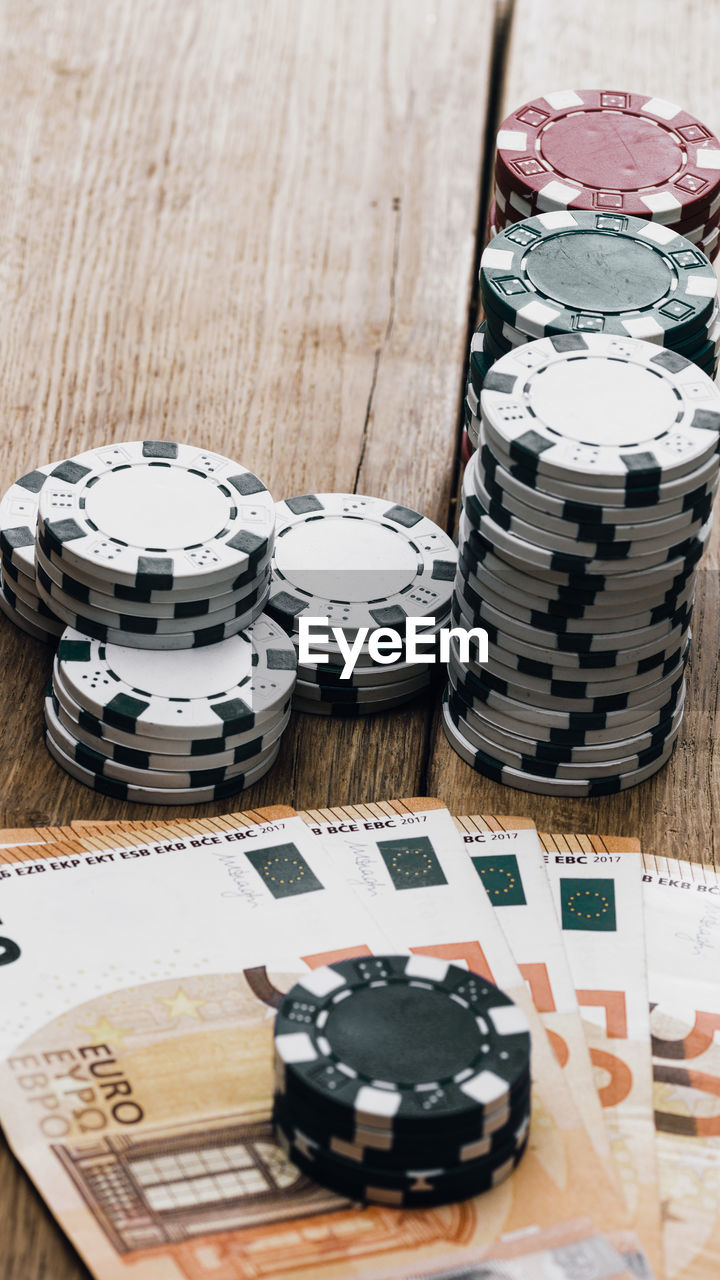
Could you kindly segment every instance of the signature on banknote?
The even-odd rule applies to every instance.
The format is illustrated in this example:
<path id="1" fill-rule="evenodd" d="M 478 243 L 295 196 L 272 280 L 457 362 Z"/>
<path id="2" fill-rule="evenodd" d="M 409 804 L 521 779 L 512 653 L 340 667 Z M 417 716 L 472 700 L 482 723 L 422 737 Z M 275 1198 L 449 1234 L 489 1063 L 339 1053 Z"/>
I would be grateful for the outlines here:
<path id="1" fill-rule="evenodd" d="M 706 911 L 700 919 L 695 933 L 689 933 L 680 931 L 676 933 L 677 940 L 691 943 L 691 954 L 697 956 L 709 949 L 717 949 L 720 942 L 720 906 L 709 904 Z"/>

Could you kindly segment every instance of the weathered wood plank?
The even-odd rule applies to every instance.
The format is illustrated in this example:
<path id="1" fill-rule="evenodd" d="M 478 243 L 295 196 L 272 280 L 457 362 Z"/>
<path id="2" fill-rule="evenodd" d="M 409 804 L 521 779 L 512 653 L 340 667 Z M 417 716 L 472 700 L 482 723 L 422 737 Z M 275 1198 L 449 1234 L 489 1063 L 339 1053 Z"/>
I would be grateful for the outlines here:
<path id="1" fill-rule="evenodd" d="M 143 4 L 9 5 L 0 64 L 0 143 L 7 197 L 0 215 L 3 335 L 0 341 L 0 412 L 9 429 L 0 468 L 3 486 L 37 464 L 110 439 L 165 436 L 200 442 L 236 457 L 261 475 L 277 498 L 309 491 L 358 489 L 417 506 L 445 524 L 449 505 L 477 218 L 493 5 L 376 0 L 364 3 L 285 0 L 243 5 L 151 0 Z M 250 805 L 279 801 L 315 806 L 419 790 L 429 714 L 421 707 L 359 723 L 298 716 L 285 738 L 280 763 L 247 797 Z M 0 669 L 4 672 L 0 762 L 3 825 L 48 824 L 82 816 L 141 816 L 146 810 L 104 799 L 66 777 L 48 758 L 41 742 L 41 702 L 50 667 L 50 653 L 0 619 Z"/>
<path id="2" fill-rule="evenodd" d="M 700 575 L 693 627 L 693 658 L 689 675 L 686 720 L 674 756 L 659 776 L 620 796 L 591 800 L 576 800 L 534 796 L 499 786 L 473 773 L 449 748 L 436 717 L 427 781 L 428 793 L 442 797 L 455 812 L 512 810 L 533 817 L 541 830 L 603 832 L 640 838 L 647 851 L 719 865 L 720 851 L 714 851 L 714 834 L 720 797 L 720 775 L 714 743 L 718 701 L 718 643 L 719 610 L 717 565 L 720 533 L 717 526 Z M 720 87 L 712 40 L 708 34 L 709 10 L 693 3 L 679 5 L 672 0 L 638 0 L 630 6 L 622 0 L 583 0 L 569 7 L 563 0 L 516 0 L 499 119 L 517 104 L 554 89 L 606 87 L 644 92 L 681 103 L 716 131 L 720 130 Z"/>

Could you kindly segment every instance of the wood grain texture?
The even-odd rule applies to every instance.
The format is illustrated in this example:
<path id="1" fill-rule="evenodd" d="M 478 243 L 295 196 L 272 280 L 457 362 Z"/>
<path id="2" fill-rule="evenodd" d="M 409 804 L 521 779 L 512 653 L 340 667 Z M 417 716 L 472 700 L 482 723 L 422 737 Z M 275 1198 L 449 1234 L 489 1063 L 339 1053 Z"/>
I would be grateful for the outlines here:
<path id="1" fill-rule="evenodd" d="M 168 436 L 227 452 L 261 475 L 277 498 L 327 490 L 368 492 L 417 507 L 446 525 L 453 487 L 458 415 L 474 260 L 494 6 L 409 0 L 247 2 L 154 0 L 69 5 L 9 4 L 0 63 L 0 152 L 8 195 L 0 212 L 0 276 L 5 320 L 0 346 L 0 414 L 9 427 L 0 466 L 3 487 L 35 465 L 108 440 Z M 270 775 L 247 794 L 248 803 L 313 806 L 419 792 L 432 707 L 421 702 L 409 710 L 355 722 L 298 715 L 284 738 L 280 760 Z M 50 672 L 50 652 L 0 619 L 2 826 L 45 826 L 78 817 L 168 814 L 103 798 L 63 775 L 41 745 L 42 694 Z"/>
<path id="2" fill-rule="evenodd" d="M 693 650 L 688 682 L 686 719 L 673 757 L 657 777 L 621 795 L 591 800 L 535 796 L 503 787 L 475 774 L 446 743 L 436 712 L 426 783 L 429 792 L 444 799 L 454 813 L 507 810 L 531 816 L 540 830 L 600 832 L 639 838 L 647 852 L 720 866 L 715 830 L 720 809 L 720 776 L 715 747 L 718 704 L 718 642 L 720 615 L 718 576 L 720 529 L 717 523 L 700 573 L 693 624 Z M 579 0 L 570 6 L 562 0 L 515 0 L 498 120 L 520 103 L 554 89 L 603 87 L 648 93 L 679 103 L 699 116 L 716 134 L 720 129 L 720 70 L 707 27 L 708 9 L 689 1 L 679 4 L 674 0 Z"/>

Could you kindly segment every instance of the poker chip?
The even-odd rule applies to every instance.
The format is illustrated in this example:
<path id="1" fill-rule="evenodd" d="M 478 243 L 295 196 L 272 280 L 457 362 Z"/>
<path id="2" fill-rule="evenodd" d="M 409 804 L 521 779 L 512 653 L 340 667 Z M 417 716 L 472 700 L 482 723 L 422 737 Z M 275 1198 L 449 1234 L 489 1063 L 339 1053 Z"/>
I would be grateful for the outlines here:
<path id="1" fill-rule="evenodd" d="M 618 498 L 616 491 L 606 490 L 592 502 L 575 496 L 580 486 L 571 487 L 571 496 L 555 496 L 537 485 L 538 477 L 527 471 L 518 476 L 518 470 L 506 454 L 510 465 L 506 467 L 486 445 L 480 425 L 478 437 L 482 445 L 483 482 L 492 494 L 495 486 L 532 508 L 532 519 L 539 523 L 544 513 L 562 522 L 564 528 L 575 523 L 581 527 L 578 532 L 582 537 L 582 529 L 609 529 L 611 541 L 616 536 L 612 530 L 616 524 L 637 526 L 649 523 L 652 527 L 672 517 L 686 516 L 698 509 L 710 509 L 717 486 L 717 469 L 713 460 L 700 469 L 704 480 L 698 487 L 688 489 L 686 481 L 683 492 L 665 496 L 672 486 L 650 486 L 648 503 L 626 506 L 610 504 L 607 497 Z M 642 529 L 638 528 L 636 536 L 643 537 Z"/>
<path id="2" fill-rule="evenodd" d="M 310 494 L 277 503 L 277 530 L 269 611 L 296 629 L 299 616 L 325 616 L 352 636 L 361 626 L 404 628 L 409 616 L 426 617 L 448 612 L 457 554 L 451 539 L 436 524 L 411 509 L 376 498 L 353 494 Z"/>
<path id="3" fill-rule="evenodd" d="M 275 1132 L 279 1144 L 291 1161 L 306 1175 L 352 1201 L 385 1205 L 392 1208 L 420 1209 L 471 1198 L 498 1186 L 512 1174 L 527 1148 L 527 1138 L 506 1148 L 495 1156 L 472 1164 L 439 1169 L 436 1164 L 431 1170 L 417 1167 L 398 1174 L 366 1164 L 359 1168 L 332 1155 L 319 1154 L 301 1131 L 295 1131 L 291 1140 L 282 1127 L 276 1124 Z"/>
<path id="4" fill-rule="evenodd" d="M 673 751 L 676 739 L 674 734 L 658 754 L 650 753 L 653 758 L 642 766 L 629 771 L 608 776 L 572 780 L 565 778 L 540 776 L 505 764 L 494 755 L 474 748 L 456 726 L 450 716 L 446 700 L 443 705 L 443 729 L 454 750 L 474 769 L 495 781 L 519 790 L 541 794 L 581 797 L 592 797 L 616 793 L 634 786 L 649 779 L 667 763 Z"/>
<path id="5" fill-rule="evenodd" d="M 544 214 L 516 223 L 501 232 L 483 253 L 479 270 L 484 309 L 530 338 L 588 332 L 642 339 L 676 349 L 678 343 L 698 332 L 706 333 L 716 307 L 718 284 L 713 268 L 701 251 L 672 228 L 638 218 L 591 211 L 564 210 Z"/>
<path id="6" fill-rule="evenodd" d="M 720 196 L 720 143 L 702 122 L 669 101 L 628 92 L 601 90 L 562 91 L 547 94 L 520 106 L 503 121 L 498 132 L 495 172 L 496 192 L 524 200 L 532 213 L 557 209 L 596 209 L 611 213 L 633 215 L 671 226 L 703 221 Z"/>
<path id="7" fill-rule="evenodd" d="M 561 762 L 609 761 L 641 751 L 665 740 L 669 732 L 680 725 L 684 713 L 685 691 L 681 691 L 670 714 L 656 713 L 635 722 L 629 731 L 619 733 L 615 729 L 565 731 L 548 729 L 545 734 L 539 733 L 537 723 L 525 713 L 522 722 L 502 715 L 496 708 L 483 707 L 483 714 L 469 707 L 453 689 L 448 689 L 448 708 L 457 726 L 457 717 L 462 717 L 464 736 L 478 747 L 483 739 L 524 755 Z"/>
<path id="8" fill-rule="evenodd" d="M 252 744 L 286 725 L 291 704 L 290 695 L 278 712 L 273 707 L 264 715 L 248 715 L 246 728 L 223 735 L 206 738 L 153 736 L 128 732 L 114 724 L 105 723 L 78 705 L 64 685 L 58 664 L 55 662 L 50 692 L 61 719 L 76 738 L 114 758 L 124 759 L 124 753 L 129 753 L 127 762 L 135 765 L 141 762 L 134 757 L 152 754 L 162 757 L 186 757 L 192 759 L 218 756 L 237 751 L 242 753 L 248 744 Z M 176 765 L 164 764 L 160 767 L 185 768 L 182 760 Z M 236 759 L 245 758 L 240 753 Z"/>
<path id="9" fill-rule="evenodd" d="M 64 629 L 64 625 L 45 604 L 40 598 L 33 599 L 29 594 L 21 594 L 17 589 L 17 584 L 8 580 L 4 568 L 0 573 L 0 594 L 2 611 L 18 628 L 38 639 L 54 644 Z"/>
<path id="10" fill-rule="evenodd" d="M 45 699 L 44 712 L 46 732 L 59 750 L 95 775 L 151 790 L 157 793 L 176 790 L 195 791 L 238 780 L 240 790 L 244 784 L 244 775 L 257 769 L 269 759 L 274 759 L 279 745 L 276 738 L 254 755 L 235 764 L 211 766 L 204 762 L 190 770 L 162 769 L 151 764 L 135 766 L 107 755 L 76 739 L 55 712 L 52 697 Z"/>
<path id="11" fill-rule="evenodd" d="M 689 362 L 669 351 L 635 339 L 620 339 L 604 334 L 574 334 L 532 342 L 504 356 L 488 375 L 483 390 L 482 417 L 491 450 L 496 440 L 502 449 L 531 472 L 567 481 L 593 477 L 600 486 L 625 490 L 694 475 L 702 465 L 716 459 L 720 440 L 720 391 Z"/>
<path id="12" fill-rule="evenodd" d="M 392 629 L 404 643 L 409 619 L 434 620 L 421 637 L 433 637 L 448 618 L 458 550 L 444 531 L 420 513 L 386 500 L 354 494 L 309 494 L 288 499 L 276 505 L 276 535 L 268 612 L 282 624 L 298 648 L 301 618 L 327 618 L 327 628 L 340 628 L 347 643 L 355 641 L 361 629 Z M 372 659 L 365 641 L 354 659 L 354 671 L 346 678 L 341 674 L 346 663 L 336 639 L 313 642 L 313 651 L 327 653 L 334 669 L 323 672 L 319 663 L 299 657 L 295 707 L 311 714 L 348 714 L 352 706 L 360 714 L 391 709 L 429 687 L 431 666 L 407 660 L 404 646 L 387 665 Z"/>
<path id="13" fill-rule="evenodd" d="M 64 624 L 55 621 L 37 608 L 31 608 L 20 599 L 5 575 L 4 571 L 0 568 L 0 611 L 18 628 L 33 638 L 48 643 L 55 643 L 62 629 Z"/>
<path id="14" fill-rule="evenodd" d="M 0 501 L 0 607 L 5 615 L 21 629 L 35 638 L 52 643 L 62 631 L 63 625 L 55 613 L 41 598 L 37 590 L 35 578 L 35 534 L 39 493 L 56 465 L 51 463 L 42 465 L 16 481 L 6 492 Z"/>
<path id="15" fill-rule="evenodd" d="M 530 1116 L 530 1038 L 525 1015 L 493 984 L 466 969 L 427 955 L 357 957 L 309 972 L 280 1000 L 275 1025 L 275 1134 L 286 1154 L 309 1176 L 351 1199 L 413 1208 L 465 1198 L 494 1187 L 513 1171 L 527 1145 Z"/>
<path id="16" fill-rule="evenodd" d="M 498 1186 L 512 1174 L 527 1148 L 527 1139 L 505 1153 L 497 1160 L 488 1160 L 478 1167 L 433 1171 L 417 1170 L 409 1172 L 398 1178 L 378 1171 L 371 1167 L 359 1171 L 336 1159 L 308 1158 L 309 1145 L 301 1133 L 295 1142 L 290 1142 L 281 1128 L 276 1127 L 276 1136 L 279 1144 L 291 1161 L 306 1175 L 344 1197 L 355 1202 L 385 1205 L 392 1208 L 421 1209 L 471 1198 Z"/>
<path id="17" fill-rule="evenodd" d="M 497 734 L 487 735 L 463 717 L 461 709 L 448 693 L 446 697 L 446 711 L 456 729 L 468 743 L 484 754 L 492 756 L 502 764 L 542 777 L 587 781 L 608 776 L 626 774 L 651 763 L 662 755 L 669 744 L 677 736 L 682 718 L 682 708 L 659 735 L 649 735 L 649 740 L 642 746 L 633 743 L 613 744 L 612 751 L 606 745 L 601 755 L 598 751 L 582 754 L 583 748 L 577 748 L 577 755 L 569 750 L 557 753 L 538 749 L 532 740 L 526 741 L 518 736 L 513 742 L 502 741 Z"/>
<path id="18" fill-rule="evenodd" d="M 69 598 L 50 586 L 52 581 L 44 574 L 42 566 L 38 561 L 37 590 L 42 601 L 59 614 L 65 624 L 91 637 L 118 645 L 155 650 L 187 649 L 217 644 L 251 625 L 263 610 L 269 595 L 269 574 L 266 574 L 257 588 L 220 614 L 214 613 L 207 615 L 207 625 L 198 624 L 196 629 L 190 631 L 188 619 L 158 619 L 152 616 L 142 618 L 135 615 L 114 615 L 87 607 L 75 609 L 68 605 Z M 116 625 L 108 624 L 107 617 Z"/>
<path id="19" fill-rule="evenodd" d="M 536 339 L 527 334 L 481 374 L 470 365 L 465 416 L 477 447 L 463 474 L 458 565 L 450 616 L 457 633 L 451 640 L 442 726 L 452 747 L 473 769 L 507 785 L 539 794 L 591 796 L 622 790 L 647 780 L 668 761 L 681 730 L 686 698 L 684 672 L 688 656 L 697 567 L 710 534 L 719 467 L 720 399 L 714 385 L 696 365 L 665 344 L 672 331 L 653 318 L 652 343 L 617 331 L 631 312 L 619 288 L 609 332 L 590 332 L 590 320 L 602 314 L 602 282 L 596 277 L 595 307 L 568 313 L 580 258 L 569 254 L 567 279 L 556 274 L 549 304 L 551 273 L 534 272 L 516 246 L 551 243 L 558 229 L 597 226 L 598 218 L 565 214 L 514 223 L 515 259 L 485 258 L 488 288 L 508 296 L 495 306 L 505 334 L 509 319 L 537 332 L 557 324 L 558 333 Z M 651 224 L 648 244 L 675 243 L 679 237 Z M 479 339 L 487 353 L 493 330 L 490 319 Z M 474 631 L 475 638 L 461 644 L 462 631 Z M 687 323 L 699 323 L 687 310 Z"/>
<path id="20" fill-rule="evenodd" d="M 586 484 L 578 480 L 568 481 L 533 469 L 527 462 L 517 463 L 509 451 L 495 438 L 492 442 L 492 452 L 496 461 L 500 465 L 524 486 L 526 500 L 532 505 L 532 491 L 537 490 L 544 504 L 546 497 L 584 510 L 595 503 L 605 519 L 614 508 L 619 508 L 623 520 L 634 519 L 643 511 L 647 518 L 658 518 L 661 506 L 666 513 L 674 503 L 690 504 L 706 495 L 717 483 L 716 458 L 712 457 L 695 472 L 690 472 L 673 480 L 651 480 L 646 476 L 642 477 L 647 483 L 608 487 L 592 484 L 590 475 Z M 477 439 L 489 444 L 489 436 L 484 426 L 476 422 L 475 431 Z"/>
<path id="21" fill-rule="evenodd" d="M 276 743 L 288 725 L 291 704 L 286 704 L 278 721 L 265 732 L 254 730 L 244 735 L 236 735 L 234 739 L 221 739 L 219 743 L 228 745 L 214 753 L 196 750 L 194 743 L 158 742 L 156 751 L 154 740 L 142 739 L 142 749 L 121 744 L 101 735 L 95 735 L 83 726 L 82 711 L 77 707 L 80 719 L 71 715 L 66 697 L 60 698 L 57 686 L 50 686 L 49 695 L 55 719 L 66 735 L 73 739 L 75 746 L 84 746 L 107 760 L 127 765 L 136 770 L 168 771 L 174 773 L 188 772 L 188 760 L 192 761 L 195 770 L 224 769 L 266 754 L 267 750 Z M 180 747 L 178 752 L 168 752 L 167 747 Z M 55 736 L 62 744 L 62 735 L 58 732 Z M 202 740 L 201 746 L 205 746 L 209 740 Z"/>
<path id="22" fill-rule="evenodd" d="M 127 800 L 145 804 L 194 805 L 223 799 L 236 794 L 260 780 L 274 764 L 280 749 L 280 743 L 255 767 L 215 785 L 192 788 L 156 789 L 150 786 L 130 784 L 98 774 L 67 755 L 46 725 L 45 742 L 49 753 L 60 767 L 69 775 L 95 791 L 119 800 Z"/>
<path id="23" fill-rule="evenodd" d="M 293 710 L 308 714 L 341 717 L 355 717 L 390 711 L 416 700 L 419 695 L 430 688 L 430 683 L 419 687 L 415 687 L 393 696 L 386 696 L 382 700 L 362 701 L 334 700 L 328 695 L 325 699 L 307 698 L 300 693 L 295 695 L 293 702 Z"/>
<path id="24" fill-rule="evenodd" d="M 105 644 L 67 627 L 61 639 L 44 708 L 46 746 L 56 762 L 72 776 L 100 793 L 142 803 L 196 804 L 233 795 L 259 780 L 276 760 L 288 721 L 296 670 L 295 649 L 280 627 L 263 615 L 250 628 L 199 652 L 187 649 L 155 651 Z"/>
<path id="25" fill-rule="evenodd" d="M 58 465 L 39 492 L 38 529 L 48 545 L 70 566 L 82 569 L 92 565 L 104 577 L 136 587 L 170 589 L 176 586 L 197 586 L 200 596 L 203 585 L 224 582 L 261 560 L 271 548 L 274 528 L 274 503 L 264 484 L 252 473 L 231 459 L 191 446 L 168 441 L 138 441 L 102 446 Z"/>
<path id="26" fill-rule="evenodd" d="M 397 697 L 418 692 L 428 687 L 430 683 L 430 668 L 409 679 L 395 683 L 385 683 L 378 685 L 351 686 L 347 684 L 330 686 L 300 679 L 296 682 L 296 696 L 305 701 L 322 701 L 334 703 L 352 702 L 365 703 L 393 701 Z"/>
<path id="27" fill-rule="evenodd" d="M 69 628 L 63 634 L 56 659 L 57 678 L 85 712 L 132 735 L 159 738 L 214 738 L 244 731 L 273 719 L 292 694 L 296 676 L 295 649 L 279 625 L 267 616 L 262 616 L 246 631 L 202 651 L 184 650 L 157 652 L 101 643 Z"/>

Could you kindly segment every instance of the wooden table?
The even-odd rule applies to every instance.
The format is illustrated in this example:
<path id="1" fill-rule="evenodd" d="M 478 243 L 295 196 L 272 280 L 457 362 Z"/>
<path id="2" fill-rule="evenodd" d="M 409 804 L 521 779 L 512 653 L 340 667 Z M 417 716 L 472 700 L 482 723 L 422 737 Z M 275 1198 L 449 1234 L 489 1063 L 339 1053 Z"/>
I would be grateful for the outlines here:
<path id="1" fill-rule="evenodd" d="M 0 157 L 4 182 L 0 221 L 2 489 L 34 466 L 110 440 L 170 437 L 228 452 L 263 477 L 276 498 L 329 489 L 380 495 L 419 508 L 452 532 L 459 475 L 460 409 L 469 339 L 477 317 L 476 274 L 491 187 L 492 139 L 506 108 L 555 87 L 627 87 L 671 98 L 720 128 L 717 14 L 691 0 L 518 0 L 513 4 L 451 0 L 122 0 L 32 3 L 8 0 L 0 53 Z M 621 796 L 589 801 L 533 797 L 476 776 L 450 749 L 438 724 L 438 698 L 357 722 L 295 715 L 273 772 L 241 799 L 244 808 L 285 801 L 301 809 L 403 795 L 436 794 L 456 812 L 509 812 L 533 817 L 540 828 L 639 835 L 648 850 L 716 863 L 713 831 L 720 773 L 713 763 L 720 600 L 716 538 L 701 573 L 685 729 L 673 759 L 657 778 Z M 71 780 L 46 756 L 41 733 L 43 692 L 50 672 L 51 652 L 1 620 L 0 826 L 50 825 L 82 817 L 188 816 L 188 810 L 150 809 L 105 799 Z M 0 1148 L 0 1274 L 4 1280 L 77 1280 L 86 1273 L 6 1150 Z M 196 810 L 206 816 L 228 808 L 219 803 Z"/>

